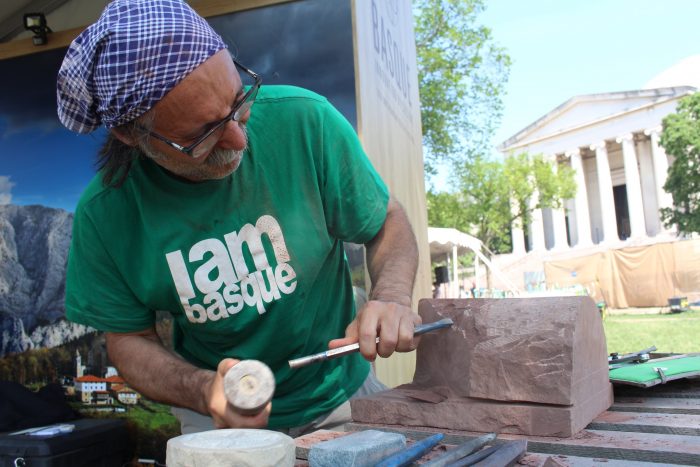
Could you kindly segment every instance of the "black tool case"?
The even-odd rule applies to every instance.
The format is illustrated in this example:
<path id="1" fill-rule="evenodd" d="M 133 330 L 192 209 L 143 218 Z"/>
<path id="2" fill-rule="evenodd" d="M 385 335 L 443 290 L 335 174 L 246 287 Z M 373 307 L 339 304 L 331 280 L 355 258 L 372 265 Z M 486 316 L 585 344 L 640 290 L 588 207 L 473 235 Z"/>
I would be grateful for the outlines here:
<path id="1" fill-rule="evenodd" d="M 79 419 L 65 423 L 76 426 L 72 432 L 45 437 L 26 434 L 0 434 L 0 466 L 47 467 L 120 467 L 130 460 L 131 453 L 128 434 L 125 421 L 118 419 Z"/>

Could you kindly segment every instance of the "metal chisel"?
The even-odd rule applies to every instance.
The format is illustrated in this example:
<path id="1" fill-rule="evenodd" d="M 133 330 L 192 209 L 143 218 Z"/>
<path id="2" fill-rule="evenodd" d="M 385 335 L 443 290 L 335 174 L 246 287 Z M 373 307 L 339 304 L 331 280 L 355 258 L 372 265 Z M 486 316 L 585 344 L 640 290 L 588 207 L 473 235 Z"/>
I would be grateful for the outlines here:
<path id="1" fill-rule="evenodd" d="M 289 361 L 289 366 L 294 369 L 308 365 L 317 362 L 338 357 L 359 351 L 359 343 L 352 344 L 295 359 Z M 445 318 L 432 323 L 422 324 L 415 327 L 414 332 L 414 336 L 420 335 L 435 330 L 450 327 L 454 322 L 449 318 Z M 377 337 L 375 342 L 379 343 L 379 337 Z"/>

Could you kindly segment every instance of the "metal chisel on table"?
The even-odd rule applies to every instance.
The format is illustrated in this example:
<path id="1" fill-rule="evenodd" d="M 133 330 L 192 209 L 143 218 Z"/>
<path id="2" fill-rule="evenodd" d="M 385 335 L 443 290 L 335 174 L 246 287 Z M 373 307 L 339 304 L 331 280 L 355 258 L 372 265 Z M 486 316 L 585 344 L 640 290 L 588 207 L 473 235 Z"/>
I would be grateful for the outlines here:
<path id="1" fill-rule="evenodd" d="M 338 357 L 359 351 L 359 343 L 352 344 L 295 359 L 289 361 L 289 366 L 294 369 L 308 365 L 317 362 Z M 422 324 L 415 327 L 414 332 L 414 336 L 420 335 L 435 330 L 449 327 L 454 323 L 450 318 L 445 318 L 432 323 Z M 377 337 L 376 342 L 379 343 L 379 337 Z"/>

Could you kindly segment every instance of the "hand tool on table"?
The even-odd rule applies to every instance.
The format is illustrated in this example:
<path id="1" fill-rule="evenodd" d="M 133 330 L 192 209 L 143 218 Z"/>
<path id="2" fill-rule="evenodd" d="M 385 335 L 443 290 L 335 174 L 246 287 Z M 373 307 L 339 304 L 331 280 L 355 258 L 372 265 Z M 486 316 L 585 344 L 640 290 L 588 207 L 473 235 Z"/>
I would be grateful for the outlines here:
<path id="1" fill-rule="evenodd" d="M 515 465 L 519 459 L 523 457 L 527 450 L 527 440 L 518 440 L 508 441 L 477 452 L 469 456 L 452 463 L 447 467 L 464 467 L 468 466 L 481 467 L 510 467 Z"/>
<path id="2" fill-rule="evenodd" d="M 356 343 L 344 346 L 303 357 L 295 359 L 289 360 L 289 366 L 294 369 L 308 365 L 317 362 L 335 358 L 359 351 L 359 343 Z M 414 332 L 414 336 L 420 335 L 435 330 L 449 327 L 455 323 L 449 318 L 445 318 L 432 323 L 422 324 L 415 327 Z M 376 337 L 376 343 L 379 343 L 379 337 Z"/>
<path id="3" fill-rule="evenodd" d="M 641 363 L 646 362 L 650 360 L 650 353 L 657 350 L 656 346 L 653 346 L 646 349 L 631 353 L 622 355 L 618 355 L 617 353 L 613 353 L 608 357 L 609 369 L 613 369 L 618 368 L 622 366 L 627 363 Z"/>
<path id="4" fill-rule="evenodd" d="M 492 441 L 496 439 L 497 435 L 494 433 L 490 433 L 470 440 L 454 448 L 449 450 L 439 457 L 431 460 L 423 465 L 423 467 L 444 467 L 452 463 L 468 456 Z"/>
<path id="5" fill-rule="evenodd" d="M 415 443 L 408 447 L 399 451 L 384 459 L 375 466 L 377 467 L 404 467 L 410 465 L 413 461 L 418 459 L 440 442 L 444 438 L 444 434 L 440 433 L 436 434 L 415 442 Z"/>
<path id="6" fill-rule="evenodd" d="M 616 369 L 612 364 L 610 367 L 609 378 L 612 383 L 619 384 L 626 384 L 646 388 L 681 378 L 690 378 L 700 376 L 700 354 L 694 354 L 682 354 L 652 359 L 646 362 L 638 363 L 619 364 Z"/>

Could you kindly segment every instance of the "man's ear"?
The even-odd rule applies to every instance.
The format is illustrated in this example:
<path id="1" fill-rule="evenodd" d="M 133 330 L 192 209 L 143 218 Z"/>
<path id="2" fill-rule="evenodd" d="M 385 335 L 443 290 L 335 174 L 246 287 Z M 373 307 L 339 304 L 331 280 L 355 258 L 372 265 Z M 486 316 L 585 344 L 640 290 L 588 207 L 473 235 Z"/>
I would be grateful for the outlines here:
<path id="1" fill-rule="evenodd" d="M 113 128 L 110 130 L 112 135 L 125 144 L 129 146 L 133 147 L 137 146 L 136 140 L 127 132 L 118 128 Z"/>

